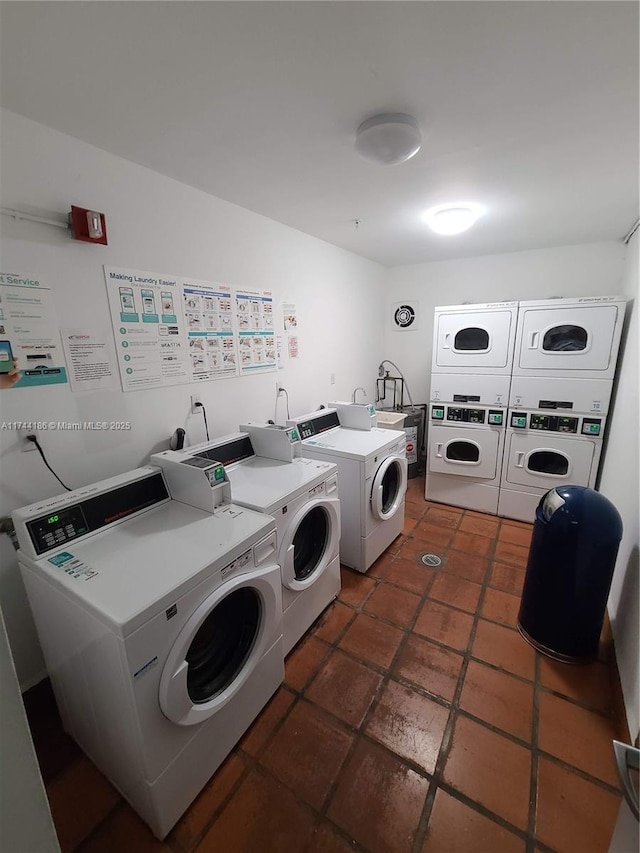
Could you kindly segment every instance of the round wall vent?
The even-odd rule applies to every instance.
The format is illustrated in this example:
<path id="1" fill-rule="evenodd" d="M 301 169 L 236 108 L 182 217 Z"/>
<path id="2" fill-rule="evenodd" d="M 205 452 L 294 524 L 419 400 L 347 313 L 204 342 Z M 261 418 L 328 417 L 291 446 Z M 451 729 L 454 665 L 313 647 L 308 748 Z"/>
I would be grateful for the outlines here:
<path id="1" fill-rule="evenodd" d="M 403 330 L 415 330 L 417 327 L 418 308 L 417 303 L 404 302 L 400 303 L 396 303 L 392 306 L 393 328 L 398 331 Z"/>

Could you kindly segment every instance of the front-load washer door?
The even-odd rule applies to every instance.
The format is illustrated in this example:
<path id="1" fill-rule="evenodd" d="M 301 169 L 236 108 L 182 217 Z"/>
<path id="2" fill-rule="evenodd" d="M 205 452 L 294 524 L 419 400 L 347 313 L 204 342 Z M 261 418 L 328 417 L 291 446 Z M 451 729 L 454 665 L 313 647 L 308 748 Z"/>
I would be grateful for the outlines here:
<path id="1" fill-rule="evenodd" d="M 323 497 L 309 501 L 300 508 L 288 524 L 280 546 L 280 560 L 283 586 L 293 590 L 304 590 L 316 581 L 338 553 L 341 532 L 339 499 Z"/>
<path id="2" fill-rule="evenodd" d="M 508 451 L 503 481 L 514 485 L 529 486 L 542 489 L 549 489 L 560 484 L 588 485 L 595 453 L 595 442 L 578 439 L 556 439 L 547 435 L 535 435 L 512 433 L 508 439 Z"/>
<path id="3" fill-rule="evenodd" d="M 161 710 L 168 719 L 180 725 L 192 725 L 202 722 L 214 714 L 234 696 L 249 676 L 264 653 L 273 632 L 273 625 L 281 621 L 281 600 L 276 592 L 280 592 L 280 573 L 276 565 L 232 578 L 210 594 L 190 616 L 178 636 L 167 658 L 160 681 L 159 698 Z"/>
<path id="4" fill-rule="evenodd" d="M 453 370 L 470 373 L 482 372 L 509 373 L 512 362 L 512 349 L 515 332 L 515 308 L 503 308 L 494 310 L 436 312 L 434 338 L 433 369 L 439 371 Z"/>
<path id="5" fill-rule="evenodd" d="M 582 371 L 590 371 L 590 375 L 606 378 L 613 375 L 616 354 L 613 350 L 614 337 L 619 309 L 617 305 L 595 305 L 560 308 L 521 308 L 518 325 L 516 365 L 519 373 L 525 371 L 538 372 L 556 371 L 559 376 L 580 376 Z"/>
<path id="6" fill-rule="evenodd" d="M 406 458 L 394 455 L 385 458 L 379 466 L 373 479 L 371 490 L 371 510 L 374 518 L 379 521 L 387 520 L 393 517 L 402 507 L 407 487 L 407 475 L 408 467 Z"/>
<path id="7" fill-rule="evenodd" d="M 433 473 L 441 473 L 487 480 L 493 480 L 498 475 L 500 432 L 494 429 L 476 429 L 444 426 L 431 428 L 429 446 L 429 471 Z"/>

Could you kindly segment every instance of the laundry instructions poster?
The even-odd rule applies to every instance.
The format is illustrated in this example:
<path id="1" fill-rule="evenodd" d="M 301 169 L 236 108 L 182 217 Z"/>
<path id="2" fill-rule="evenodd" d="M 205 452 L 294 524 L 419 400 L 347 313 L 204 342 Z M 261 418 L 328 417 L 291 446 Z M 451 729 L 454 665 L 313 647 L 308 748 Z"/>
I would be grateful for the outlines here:
<path id="1" fill-rule="evenodd" d="M 273 297 L 269 291 L 234 290 L 226 284 L 158 273 L 104 266 L 104 273 L 122 388 L 125 392 L 276 370 L 276 349 L 273 325 Z"/>

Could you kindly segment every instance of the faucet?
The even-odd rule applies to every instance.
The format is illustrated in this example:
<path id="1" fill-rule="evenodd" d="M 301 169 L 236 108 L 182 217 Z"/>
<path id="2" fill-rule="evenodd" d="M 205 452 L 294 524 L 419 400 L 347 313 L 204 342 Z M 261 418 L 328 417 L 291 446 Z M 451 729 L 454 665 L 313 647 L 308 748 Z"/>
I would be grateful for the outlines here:
<path id="1" fill-rule="evenodd" d="M 360 386 L 356 388 L 355 388 L 352 394 L 352 402 L 356 404 L 356 396 L 358 391 L 362 391 L 365 397 L 366 397 L 366 392 L 364 388 Z"/>

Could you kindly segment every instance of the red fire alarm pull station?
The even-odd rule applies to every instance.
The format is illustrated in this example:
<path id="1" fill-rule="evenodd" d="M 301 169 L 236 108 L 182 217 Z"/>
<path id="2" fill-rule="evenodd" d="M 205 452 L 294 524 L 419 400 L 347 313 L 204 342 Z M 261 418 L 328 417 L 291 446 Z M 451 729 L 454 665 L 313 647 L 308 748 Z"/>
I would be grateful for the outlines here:
<path id="1" fill-rule="evenodd" d="M 69 216 L 72 234 L 73 238 L 79 240 L 91 243 L 107 244 L 106 222 L 106 218 L 104 214 L 93 210 L 77 207 L 72 205 Z"/>

